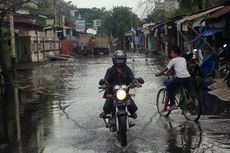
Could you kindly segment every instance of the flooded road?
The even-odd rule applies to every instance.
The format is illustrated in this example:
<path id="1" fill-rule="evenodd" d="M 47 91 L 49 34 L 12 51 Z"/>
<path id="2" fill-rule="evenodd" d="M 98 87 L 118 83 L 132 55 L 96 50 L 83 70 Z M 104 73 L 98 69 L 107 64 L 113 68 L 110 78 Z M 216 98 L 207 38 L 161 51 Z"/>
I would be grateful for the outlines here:
<path id="1" fill-rule="evenodd" d="M 208 153 L 212 152 L 225 153 L 230 152 L 230 120 L 216 117 L 206 116 L 202 116 L 199 124 L 187 122 L 181 114 L 175 112 L 168 118 L 159 117 L 155 103 L 156 94 L 162 83 L 162 78 L 155 78 L 155 72 L 153 64 L 158 60 L 153 58 L 146 61 L 144 57 L 139 56 L 135 56 L 135 61 L 128 60 L 128 64 L 133 71 L 136 77 L 143 77 L 146 83 L 139 89 L 135 89 L 136 95 L 134 99 L 139 108 L 138 113 L 138 118 L 133 121 L 136 125 L 128 133 L 128 147 L 121 147 L 114 134 L 104 127 L 104 122 L 97 116 L 101 113 L 104 102 L 102 98 L 102 93 L 98 93 L 98 81 L 103 78 L 107 68 L 111 66 L 111 57 L 87 58 L 81 58 L 63 62 L 56 62 L 48 63 L 37 66 L 31 71 L 20 71 L 17 76 L 21 103 L 20 108 L 21 130 L 21 140 L 18 147 L 11 147 L 6 153 L 188 153 L 192 152 L 201 153 Z M 0 153 L 5 152 L 0 149 Z"/>

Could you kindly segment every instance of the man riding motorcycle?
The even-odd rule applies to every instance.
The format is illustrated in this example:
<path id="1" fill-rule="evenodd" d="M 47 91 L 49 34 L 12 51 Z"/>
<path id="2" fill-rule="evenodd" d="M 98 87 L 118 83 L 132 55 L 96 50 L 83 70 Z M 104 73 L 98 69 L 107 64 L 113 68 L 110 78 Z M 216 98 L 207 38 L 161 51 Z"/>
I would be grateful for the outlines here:
<path id="1" fill-rule="evenodd" d="M 136 80 L 132 71 L 126 64 L 127 60 L 127 56 L 125 52 L 121 50 L 117 50 L 113 55 L 112 57 L 113 65 L 111 68 L 107 69 L 104 79 L 108 84 L 107 84 L 101 85 L 102 89 L 106 89 L 106 90 L 103 97 L 106 98 L 105 105 L 104 103 L 103 111 L 100 115 L 100 118 L 105 118 L 107 114 L 111 113 L 113 110 L 113 94 L 112 96 L 113 90 L 113 86 L 116 85 L 121 85 L 126 84 L 124 85 L 129 85 L 134 82 L 136 87 L 141 87 L 141 84 Z M 138 117 L 137 116 L 136 112 L 138 108 L 134 102 L 132 98 L 131 97 L 130 102 L 131 104 L 128 109 L 132 117 L 132 118 L 136 119 Z M 107 89 L 107 85 L 111 85 L 111 87 Z"/>

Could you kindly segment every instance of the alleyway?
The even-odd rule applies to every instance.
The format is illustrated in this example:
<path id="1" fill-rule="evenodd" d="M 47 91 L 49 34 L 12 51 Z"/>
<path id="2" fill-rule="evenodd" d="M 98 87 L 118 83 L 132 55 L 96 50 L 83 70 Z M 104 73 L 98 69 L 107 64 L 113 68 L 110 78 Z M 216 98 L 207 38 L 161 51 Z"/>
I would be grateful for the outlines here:
<path id="1" fill-rule="evenodd" d="M 17 78 L 20 82 L 21 92 L 24 96 L 20 99 L 24 101 L 21 107 L 21 125 L 22 137 L 21 150 L 16 147 L 10 152 L 15 153 L 107 153 L 155 153 L 166 152 L 177 153 L 202 152 L 207 153 L 212 152 L 225 153 L 230 152 L 230 129 L 230 119 L 224 119 L 214 116 L 202 116 L 199 124 L 187 122 L 183 116 L 176 112 L 171 114 L 171 118 L 167 119 L 159 116 L 155 104 L 155 97 L 162 83 L 162 78 L 155 78 L 155 71 L 153 65 L 157 59 L 149 59 L 146 62 L 144 57 L 140 56 L 135 56 L 135 63 L 130 60 L 127 62 L 134 72 L 136 77 L 143 77 L 146 83 L 139 89 L 135 89 L 137 95 L 134 99 L 139 108 L 137 120 L 132 121 L 137 125 L 128 132 L 128 146 L 124 148 L 120 146 L 114 134 L 104 127 L 104 123 L 98 116 L 102 109 L 103 104 L 102 93 L 98 93 L 98 83 L 99 79 L 103 78 L 107 68 L 112 65 L 110 57 L 87 58 L 74 59 L 71 61 L 47 63 L 43 65 L 37 66 L 31 71 L 20 71 Z"/>

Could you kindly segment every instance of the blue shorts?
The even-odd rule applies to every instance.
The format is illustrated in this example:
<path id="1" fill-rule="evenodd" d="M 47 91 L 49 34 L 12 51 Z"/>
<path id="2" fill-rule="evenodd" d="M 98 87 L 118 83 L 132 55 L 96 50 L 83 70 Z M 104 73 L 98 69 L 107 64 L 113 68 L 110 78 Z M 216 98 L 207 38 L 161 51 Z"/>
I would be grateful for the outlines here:
<path id="1" fill-rule="evenodd" d="M 174 80 L 171 79 L 167 79 L 169 80 L 166 80 L 163 82 L 166 87 L 167 88 L 169 84 Z"/>

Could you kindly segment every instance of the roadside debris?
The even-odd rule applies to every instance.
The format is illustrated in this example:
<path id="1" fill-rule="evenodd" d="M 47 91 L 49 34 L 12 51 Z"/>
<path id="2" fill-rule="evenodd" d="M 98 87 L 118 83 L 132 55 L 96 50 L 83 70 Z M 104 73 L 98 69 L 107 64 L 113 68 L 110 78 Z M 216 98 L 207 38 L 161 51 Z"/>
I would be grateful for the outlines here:
<path id="1" fill-rule="evenodd" d="M 230 102 L 230 90 L 227 86 L 227 84 L 222 80 L 224 79 L 215 79 L 216 82 L 212 84 L 208 87 L 211 91 L 208 91 L 210 92 L 208 93 L 216 96 L 220 99 L 227 102 Z"/>

